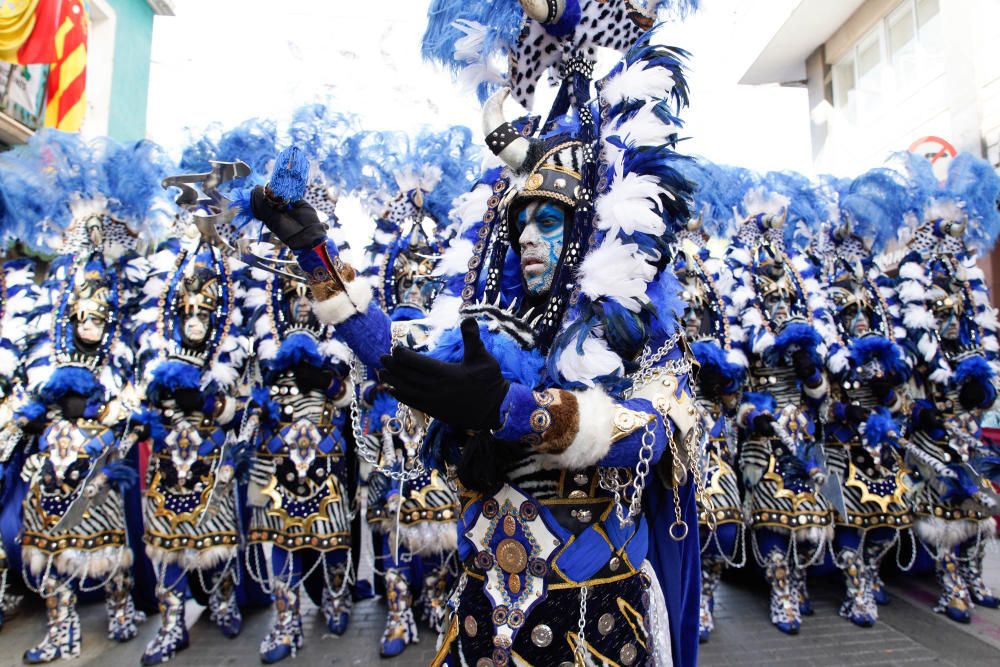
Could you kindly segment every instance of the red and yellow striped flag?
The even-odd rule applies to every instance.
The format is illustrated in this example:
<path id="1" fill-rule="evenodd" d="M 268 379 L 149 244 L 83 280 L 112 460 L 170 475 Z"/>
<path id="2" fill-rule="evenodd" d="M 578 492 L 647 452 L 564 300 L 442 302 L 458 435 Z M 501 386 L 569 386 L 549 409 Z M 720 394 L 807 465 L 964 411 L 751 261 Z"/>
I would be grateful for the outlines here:
<path id="1" fill-rule="evenodd" d="M 60 15 L 61 21 L 54 35 L 55 61 L 51 64 L 47 86 L 47 100 L 44 125 L 66 131 L 78 131 L 82 124 L 86 108 L 85 100 L 88 20 L 88 9 L 83 0 L 61 0 Z"/>

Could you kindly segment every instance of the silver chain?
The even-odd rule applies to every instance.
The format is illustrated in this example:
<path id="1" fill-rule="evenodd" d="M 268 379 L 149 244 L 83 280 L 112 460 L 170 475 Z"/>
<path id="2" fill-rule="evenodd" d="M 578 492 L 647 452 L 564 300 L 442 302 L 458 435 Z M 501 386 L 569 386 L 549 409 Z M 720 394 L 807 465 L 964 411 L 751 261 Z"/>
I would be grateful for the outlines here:
<path id="1" fill-rule="evenodd" d="M 369 440 L 364 433 L 361 424 L 361 414 L 360 403 L 361 385 L 365 379 L 365 374 L 357 357 L 352 355 L 351 362 L 351 375 L 354 385 L 354 393 L 350 407 L 351 426 L 359 456 L 374 469 L 389 478 L 398 481 L 406 481 L 415 479 L 425 472 L 422 460 L 417 456 L 412 467 L 407 469 L 404 462 L 399 470 L 393 470 L 379 464 L 378 449 L 373 450 L 368 444 Z M 397 410 L 395 421 L 403 427 L 408 424 L 414 424 L 415 420 L 409 407 L 397 402 Z"/>
<path id="2" fill-rule="evenodd" d="M 585 623 L 587 608 L 588 586 L 581 586 L 580 591 L 580 600 L 578 624 L 578 642 L 575 651 L 575 656 L 576 660 L 579 665 L 586 665 L 585 632 Z"/>
<path id="3" fill-rule="evenodd" d="M 623 529 L 631 523 L 641 510 L 642 495 L 647 477 L 649 473 L 656 440 L 655 427 L 655 420 L 647 423 L 645 430 L 642 437 L 638 460 L 634 470 L 634 475 L 623 484 L 619 478 L 620 468 L 600 468 L 599 473 L 599 487 L 613 494 L 616 516 Z M 624 507 L 623 496 L 627 497 L 629 509 L 627 518 L 624 513 Z M 632 489 L 631 497 L 627 492 L 631 485 Z"/>
<path id="4" fill-rule="evenodd" d="M 666 340 L 654 354 L 647 346 L 640 357 L 639 368 L 631 377 L 632 383 L 630 387 L 623 392 L 624 398 L 629 398 L 638 390 L 663 374 L 674 375 L 683 375 L 691 372 L 691 363 L 687 356 L 660 364 L 663 357 L 677 346 L 681 339 L 681 333 L 677 332 Z"/>

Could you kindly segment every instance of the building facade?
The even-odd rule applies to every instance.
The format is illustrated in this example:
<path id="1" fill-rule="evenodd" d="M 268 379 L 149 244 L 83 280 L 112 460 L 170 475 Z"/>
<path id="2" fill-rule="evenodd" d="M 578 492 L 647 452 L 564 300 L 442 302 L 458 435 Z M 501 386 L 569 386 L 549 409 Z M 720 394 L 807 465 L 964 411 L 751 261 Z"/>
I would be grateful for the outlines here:
<path id="1" fill-rule="evenodd" d="M 892 152 L 910 150 L 928 155 L 940 177 L 945 175 L 949 156 L 965 150 L 989 160 L 1000 169 L 1000 0 L 802 0 L 795 5 L 739 81 L 744 84 L 806 86 L 808 93 L 808 113 L 814 172 L 851 176 L 883 163 Z M 982 262 L 988 278 L 1000 285 L 1000 256 L 996 251 Z"/>
<path id="2" fill-rule="evenodd" d="M 88 0 L 90 18 L 87 51 L 86 90 L 86 111 L 81 131 L 87 136 L 110 136 L 121 141 L 132 141 L 144 138 L 146 133 L 146 114 L 154 16 L 171 16 L 175 13 L 172 0 Z M 45 93 L 48 65 L 14 65 L 0 62 L 0 147 L 24 142 L 44 121 Z"/>

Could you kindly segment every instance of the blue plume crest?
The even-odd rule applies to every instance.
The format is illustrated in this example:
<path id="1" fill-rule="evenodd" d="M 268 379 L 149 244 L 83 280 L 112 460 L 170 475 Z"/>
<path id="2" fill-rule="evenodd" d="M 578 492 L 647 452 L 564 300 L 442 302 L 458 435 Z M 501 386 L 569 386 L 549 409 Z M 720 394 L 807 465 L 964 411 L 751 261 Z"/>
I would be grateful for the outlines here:
<path id="1" fill-rule="evenodd" d="M 946 189 L 958 202 L 968 216 L 968 225 L 965 236 L 967 245 L 979 254 L 987 253 L 994 245 L 1000 232 L 1000 212 L 997 207 L 1000 193 L 1000 177 L 990 163 L 967 152 L 963 152 L 952 160 L 949 165 Z"/>
<path id="2" fill-rule="evenodd" d="M 877 168 L 868 171 L 852 180 L 844 179 L 836 181 L 835 186 L 839 195 L 839 207 L 842 216 L 846 217 L 852 224 L 852 234 L 871 243 L 871 248 L 874 253 L 881 253 L 887 244 L 895 238 L 910 204 L 910 195 L 904 182 L 895 171 L 885 168 Z"/>
<path id="3" fill-rule="evenodd" d="M 217 123 L 210 126 L 199 136 L 183 149 L 181 158 L 178 166 L 181 173 L 200 173 L 209 171 L 211 167 L 210 161 L 219 160 L 219 150 L 217 138 L 221 131 L 221 127 Z"/>
<path id="4" fill-rule="evenodd" d="M 52 177 L 56 186 L 68 197 L 90 198 L 103 192 L 106 184 L 106 177 L 96 160 L 93 147 L 85 142 L 78 133 L 70 133 L 48 128 L 44 128 L 30 138 L 27 145 L 29 150 L 38 156 L 46 173 Z"/>
<path id="5" fill-rule="evenodd" d="M 455 75 L 468 68 L 474 77 L 481 103 L 496 88 L 496 84 L 503 75 L 503 60 L 515 46 L 526 17 L 518 0 L 488 0 L 473 2 L 462 0 L 432 0 L 428 13 L 428 24 L 422 39 L 421 53 L 425 59 L 448 68 Z"/>
<path id="6" fill-rule="evenodd" d="M 909 152 L 896 152 L 890 158 L 890 162 L 902 164 L 901 169 L 905 175 L 907 194 L 907 209 L 917 214 L 917 225 L 923 223 L 923 209 L 936 198 L 945 196 L 946 192 L 934 174 L 931 163 L 924 156 Z"/>
<path id="7" fill-rule="evenodd" d="M 126 146 L 109 139 L 103 139 L 97 144 L 96 155 L 100 167 L 104 174 L 106 186 L 105 194 L 109 197 L 109 210 L 113 217 L 124 222 L 134 231 L 139 233 L 149 241 L 162 237 L 175 213 L 174 205 L 162 187 L 162 179 L 177 171 L 162 147 L 148 140 L 142 140 Z"/>
<path id="8" fill-rule="evenodd" d="M 268 165 L 277 153 L 276 140 L 276 130 L 273 122 L 259 119 L 250 119 L 223 133 L 218 143 L 217 161 L 232 161 L 241 160 L 246 163 L 252 168 L 257 179 L 263 181 L 268 173 Z"/>
<path id="9" fill-rule="evenodd" d="M 57 253 L 61 242 L 63 232 L 70 221 L 65 194 L 56 185 L 50 173 L 46 173 L 44 166 L 26 147 L 18 147 L 0 156 L 0 240 L 4 247 L 19 241 L 28 253 L 49 257 Z"/>
<path id="10" fill-rule="evenodd" d="M 739 177 L 735 168 L 719 165 L 700 157 L 690 160 L 678 161 L 677 170 L 688 181 L 694 185 L 692 217 L 701 216 L 701 228 L 708 237 L 722 238 L 730 235 L 734 227 L 733 208 L 739 204 L 743 193 L 739 191 Z"/>
<path id="11" fill-rule="evenodd" d="M 317 103 L 303 106 L 299 108 L 294 112 L 288 128 L 288 133 L 292 143 L 300 148 L 310 160 L 319 162 L 325 158 L 332 142 L 331 132 L 334 119 L 325 105 Z"/>
<path id="12" fill-rule="evenodd" d="M 783 227 L 783 234 L 786 245 L 803 251 L 809 244 L 814 234 L 818 233 L 829 217 L 830 203 L 825 197 L 822 189 L 803 175 L 787 171 L 766 173 L 765 181 L 773 191 L 788 198 L 787 217 Z"/>

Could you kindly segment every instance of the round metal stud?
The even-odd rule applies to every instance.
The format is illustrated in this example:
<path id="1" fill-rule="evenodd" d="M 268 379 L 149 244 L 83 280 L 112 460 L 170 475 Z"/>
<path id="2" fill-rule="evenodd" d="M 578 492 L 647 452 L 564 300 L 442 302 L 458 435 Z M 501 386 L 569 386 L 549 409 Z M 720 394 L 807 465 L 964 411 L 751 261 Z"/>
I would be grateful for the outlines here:
<path id="1" fill-rule="evenodd" d="M 634 644 L 629 643 L 622 647 L 620 654 L 620 662 L 627 667 L 633 664 L 637 657 L 638 652 Z"/>
<path id="2" fill-rule="evenodd" d="M 602 635 L 606 635 L 610 633 L 614 627 L 615 623 L 614 617 L 609 613 L 604 613 L 598 620 L 598 630 Z"/>
<path id="3" fill-rule="evenodd" d="M 479 659 L 476 663 L 476 667 L 496 667 L 492 659 L 483 657 Z"/>
<path id="4" fill-rule="evenodd" d="M 553 634 L 551 628 L 545 624 L 540 624 L 533 629 L 531 633 L 531 641 L 537 646 L 543 648 L 549 646 L 553 639 Z"/>
<path id="5" fill-rule="evenodd" d="M 467 615 L 463 622 L 463 627 L 467 636 L 472 637 L 476 637 L 478 630 L 478 624 L 475 618 L 471 615 Z"/>

